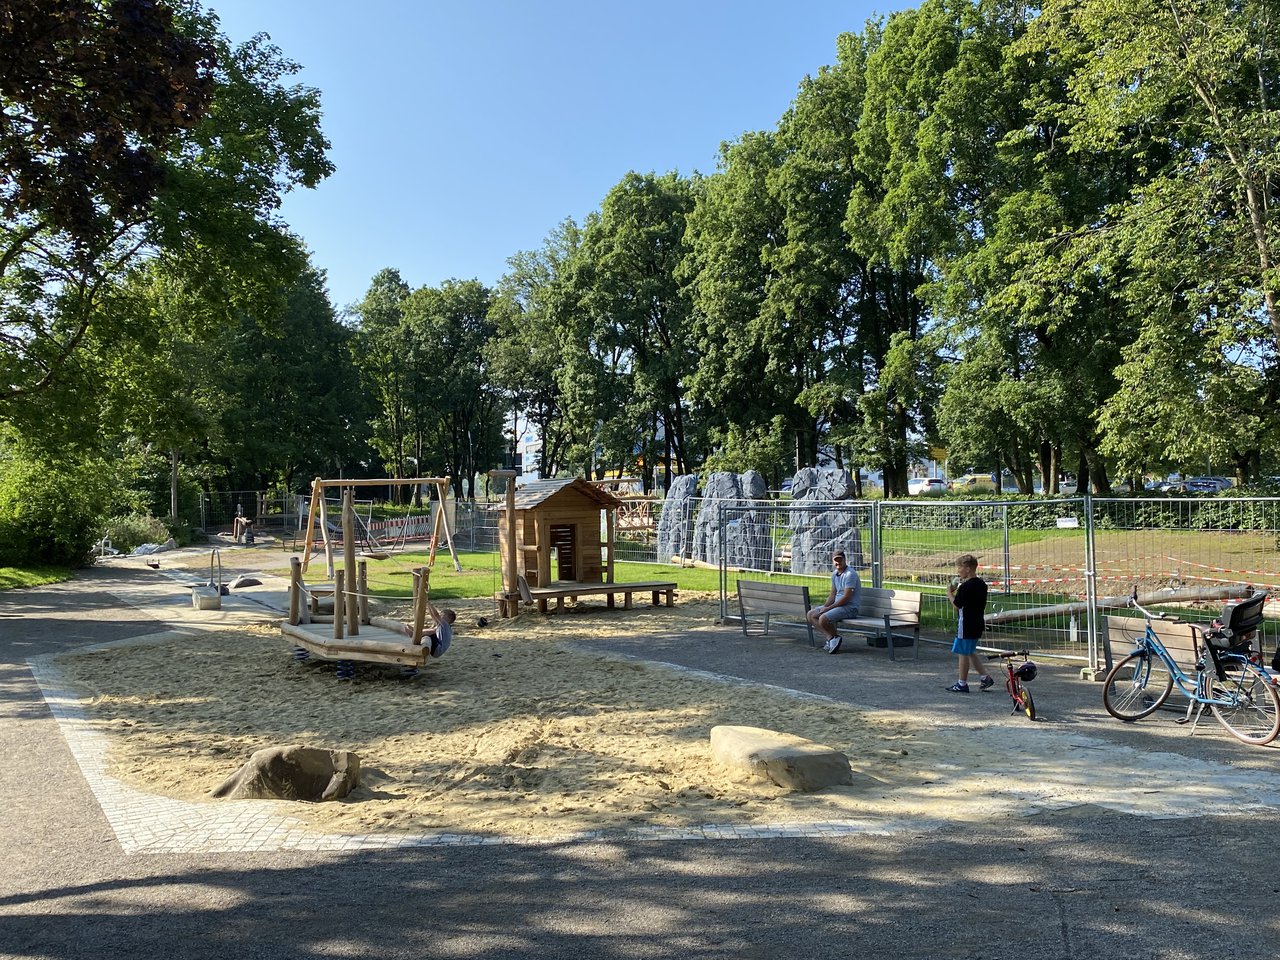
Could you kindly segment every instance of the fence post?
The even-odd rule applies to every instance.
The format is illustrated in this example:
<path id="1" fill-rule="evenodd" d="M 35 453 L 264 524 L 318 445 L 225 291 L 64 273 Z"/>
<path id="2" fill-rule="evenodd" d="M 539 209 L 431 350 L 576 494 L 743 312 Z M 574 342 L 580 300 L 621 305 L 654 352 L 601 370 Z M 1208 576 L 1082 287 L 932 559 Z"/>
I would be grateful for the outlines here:
<path id="1" fill-rule="evenodd" d="M 1007 596 L 1010 592 L 1010 581 L 1011 569 L 1008 512 L 1008 503 L 1002 505 L 1003 545 L 1003 551 L 1004 569 L 1003 573 L 1004 585 L 1004 592 Z"/>
<path id="2" fill-rule="evenodd" d="M 717 502 L 718 551 L 719 555 L 720 587 L 720 618 L 722 622 L 727 615 L 727 553 L 725 547 L 725 504 L 723 500 Z"/>
<path id="3" fill-rule="evenodd" d="M 883 517 L 880 501 L 871 501 L 871 560 L 872 588 L 881 589 L 883 585 L 883 562 L 881 525 Z"/>
<path id="4" fill-rule="evenodd" d="M 202 533 L 207 533 L 207 493 L 203 491 L 200 494 L 200 528 Z"/>
<path id="5" fill-rule="evenodd" d="M 1086 493 L 1083 500 L 1086 532 L 1085 545 L 1086 625 L 1088 666 L 1080 670 L 1083 679 L 1095 679 L 1101 660 L 1100 656 L 1098 602 L 1095 570 L 1096 566 L 1094 510 L 1092 497 Z"/>

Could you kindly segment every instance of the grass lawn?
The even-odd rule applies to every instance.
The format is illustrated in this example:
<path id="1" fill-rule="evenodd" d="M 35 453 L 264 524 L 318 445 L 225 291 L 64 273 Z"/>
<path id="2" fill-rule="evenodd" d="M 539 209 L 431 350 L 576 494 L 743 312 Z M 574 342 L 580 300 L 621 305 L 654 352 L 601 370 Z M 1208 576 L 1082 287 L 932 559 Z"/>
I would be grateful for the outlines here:
<path id="1" fill-rule="evenodd" d="M 433 600 L 488 598 L 502 589 L 497 553 L 459 551 L 462 573 L 455 572 L 447 550 L 438 552 L 431 578 L 431 596 Z M 409 600 L 412 594 L 412 568 L 427 564 L 427 550 L 414 550 L 396 554 L 385 560 L 368 559 L 369 594 L 378 598 Z M 615 567 L 615 581 L 622 582 L 661 580 L 676 582 L 682 591 L 719 592 L 719 574 L 717 570 L 696 568 L 681 568 L 663 564 L 619 563 Z M 313 560 L 306 576 L 307 581 L 326 580 L 323 555 Z M 273 572 L 288 576 L 287 567 Z M 340 566 L 340 552 L 335 558 Z"/>
<path id="2" fill-rule="evenodd" d="M 17 589 L 33 587 L 66 581 L 72 577 L 73 571 L 68 568 L 45 566 L 17 567 L 8 567 L 0 566 L 0 590 Z"/>

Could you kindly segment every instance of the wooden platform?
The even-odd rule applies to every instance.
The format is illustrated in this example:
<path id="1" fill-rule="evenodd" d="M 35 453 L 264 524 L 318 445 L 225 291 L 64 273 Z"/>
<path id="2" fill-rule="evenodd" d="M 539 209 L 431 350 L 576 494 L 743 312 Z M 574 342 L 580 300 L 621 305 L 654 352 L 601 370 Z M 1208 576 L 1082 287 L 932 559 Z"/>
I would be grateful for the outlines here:
<path id="1" fill-rule="evenodd" d="M 424 666 L 431 653 L 427 644 L 416 645 L 402 632 L 369 625 L 361 625 L 359 635 L 336 639 L 332 637 L 333 629 L 332 624 L 290 624 L 286 622 L 281 625 L 282 633 L 314 656 L 331 661 L 353 660 L 419 667 Z"/>
<path id="2" fill-rule="evenodd" d="M 528 593 L 531 600 L 536 603 L 540 612 L 548 613 L 548 602 L 554 598 L 557 611 L 563 610 L 565 599 L 576 599 L 581 596 L 605 596 L 608 608 L 615 608 L 617 594 L 623 595 L 623 609 L 632 609 L 634 594 L 650 593 L 653 606 L 660 606 L 665 595 L 665 606 L 674 606 L 674 595 L 678 585 L 674 582 L 659 581 L 599 583 L 566 581 L 553 583 L 545 587 L 530 587 Z"/>

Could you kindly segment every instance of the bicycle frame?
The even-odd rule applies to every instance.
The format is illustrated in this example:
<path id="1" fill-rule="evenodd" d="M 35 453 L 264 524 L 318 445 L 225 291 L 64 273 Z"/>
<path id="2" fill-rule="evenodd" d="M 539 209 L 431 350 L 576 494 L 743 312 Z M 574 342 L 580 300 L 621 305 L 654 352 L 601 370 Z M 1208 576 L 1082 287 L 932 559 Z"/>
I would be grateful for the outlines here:
<path id="1" fill-rule="evenodd" d="M 1221 649 L 1213 642 L 1221 637 L 1191 624 L 1194 676 L 1180 666 L 1153 627 L 1153 621 L 1172 619 L 1165 615 L 1152 613 L 1137 603 L 1136 592 L 1129 603 L 1145 617 L 1145 628 L 1135 650 L 1112 667 L 1104 681 L 1103 702 L 1109 714 L 1126 721 L 1141 719 L 1163 706 L 1175 685 L 1187 701 L 1186 716 L 1178 722 L 1192 722 L 1193 734 L 1206 706 L 1232 736 L 1246 743 L 1264 745 L 1280 734 L 1280 702 L 1275 677 L 1267 673 L 1246 650 Z"/>

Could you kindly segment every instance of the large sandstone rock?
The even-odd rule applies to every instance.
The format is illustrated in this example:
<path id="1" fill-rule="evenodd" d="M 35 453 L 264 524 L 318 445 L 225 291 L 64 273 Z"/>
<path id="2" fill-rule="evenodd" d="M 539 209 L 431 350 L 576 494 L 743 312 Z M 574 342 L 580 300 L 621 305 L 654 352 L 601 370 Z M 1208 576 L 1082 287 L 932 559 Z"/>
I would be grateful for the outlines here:
<path id="1" fill-rule="evenodd" d="M 832 786 L 851 784 L 853 780 L 848 757 L 837 750 L 794 735 L 748 726 L 719 725 L 712 728 L 710 738 L 713 759 L 718 763 L 752 777 L 764 778 L 779 786 L 796 791 L 811 792 Z"/>
<path id="2" fill-rule="evenodd" d="M 283 746 L 259 750 L 235 773 L 211 793 L 213 797 L 237 799 L 280 799 L 314 802 L 341 799 L 359 784 L 360 759 L 354 752 L 294 746 Z"/>

